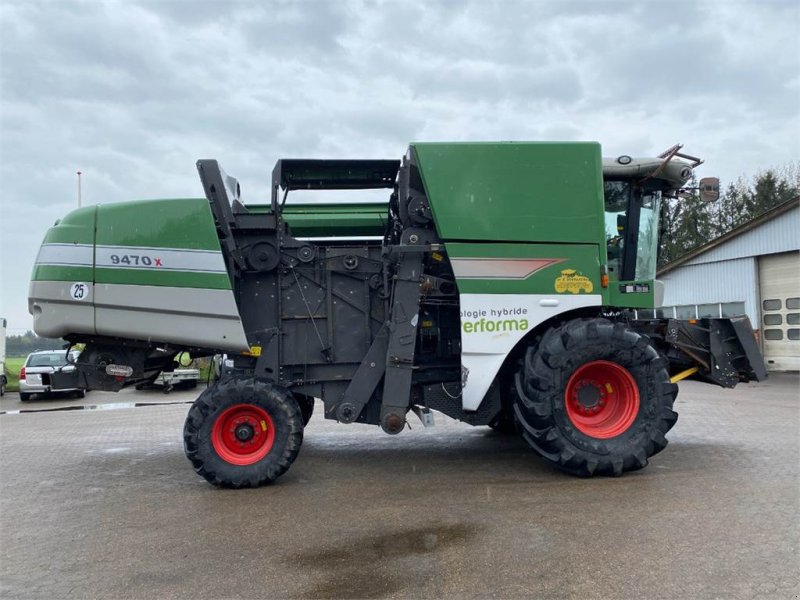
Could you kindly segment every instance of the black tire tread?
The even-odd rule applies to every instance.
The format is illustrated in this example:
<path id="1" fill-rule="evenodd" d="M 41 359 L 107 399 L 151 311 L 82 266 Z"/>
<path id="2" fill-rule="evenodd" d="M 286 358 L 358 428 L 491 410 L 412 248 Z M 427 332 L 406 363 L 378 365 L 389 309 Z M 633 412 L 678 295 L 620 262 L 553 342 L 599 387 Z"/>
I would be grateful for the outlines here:
<path id="1" fill-rule="evenodd" d="M 678 387 L 670 382 L 665 359 L 661 358 L 646 338 L 629 329 L 622 323 L 597 318 L 571 321 L 549 330 L 527 350 L 521 367 L 516 374 L 516 399 L 514 410 L 522 436 L 534 451 L 563 470 L 579 476 L 607 475 L 618 476 L 624 472 L 640 469 L 647 465 L 649 458 L 664 449 L 667 444 L 666 434 L 676 422 L 677 414 L 672 410 Z M 606 355 L 627 367 L 638 380 L 642 402 L 639 415 L 629 430 L 616 438 L 601 440 L 585 436 L 575 429 L 562 412 L 564 388 L 571 372 L 583 361 L 595 360 Z"/>
<path id="2" fill-rule="evenodd" d="M 184 451 L 196 472 L 215 486 L 230 488 L 256 487 L 271 483 L 287 471 L 296 458 L 302 445 L 303 431 L 301 411 L 291 393 L 281 387 L 265 382 L 247 378 L 229 378 L 205 389 L 191 407 L 184 424 Z M 238 466 L 225 462 L 212 448 L 210 432 L 217 414 L 229 406 L 241 403 L 255 404 L 268 411 L 277 429 L 273 448 L 267 456 L 254 465 Z"/>

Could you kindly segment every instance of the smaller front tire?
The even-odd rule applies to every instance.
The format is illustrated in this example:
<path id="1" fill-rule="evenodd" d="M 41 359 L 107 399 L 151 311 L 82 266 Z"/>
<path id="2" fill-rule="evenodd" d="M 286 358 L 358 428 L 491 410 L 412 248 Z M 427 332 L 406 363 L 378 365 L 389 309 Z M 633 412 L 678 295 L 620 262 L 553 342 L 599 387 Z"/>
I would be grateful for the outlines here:
<path id="1" fill-rule="evenodd" d="M 303 424 L 301 410 L 290 391 L 275 385 L 251 379 L 228 379 L 206 389 L 190 408 L 184 427 L 184 449 L 196 472 L 216 486 L 234 488 L 255 487 L 270 483 L 286 472 L 298 454 L 303 439 Z"/>

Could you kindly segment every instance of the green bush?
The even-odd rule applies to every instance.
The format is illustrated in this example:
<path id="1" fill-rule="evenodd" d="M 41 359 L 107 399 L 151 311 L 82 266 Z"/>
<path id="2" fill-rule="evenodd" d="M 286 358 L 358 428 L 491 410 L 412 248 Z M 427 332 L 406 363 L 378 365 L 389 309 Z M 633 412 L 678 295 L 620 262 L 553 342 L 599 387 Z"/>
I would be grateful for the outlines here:
<path id="1" fill-rule="evenodd" d="M 6 357 L 5 362 L 5 368 L 7 380 L 6 391 L 19 391 L 19 372 L 23 365 L 27 357 Z"/>

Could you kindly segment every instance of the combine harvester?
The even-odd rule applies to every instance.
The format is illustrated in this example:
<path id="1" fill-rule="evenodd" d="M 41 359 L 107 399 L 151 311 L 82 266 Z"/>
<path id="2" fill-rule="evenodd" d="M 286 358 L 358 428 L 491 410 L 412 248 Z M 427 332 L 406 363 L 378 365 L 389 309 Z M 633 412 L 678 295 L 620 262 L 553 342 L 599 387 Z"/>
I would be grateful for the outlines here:
<path id="1" fill-rule="evenodd" d="M 33 271 L 29 303 L 37 334 L 87 344 L 77 363 L 81 387 L 115 391 L 170 370 L 180 351 L 195 357 L 226 353 L 235 367 L 201 394 L 188 413 L 184 431 L 185 452 L 198 473 L 214 484 L 234 488 L 270 483 L 287 470 L 297 455 L 316 399 L 322 399 L 326 418 L 381 426 L 390 435 L 403 431 L 410 410 L 430 426 L 432 409 L 473 425 L 518 431 L 536 453 L 560 469 L 576 475 L 615 475 L 641 468 L 668 443 L 665 436 L 678 418 L 673 409 L 678 380 L 689 375 L 728 388 L 766 375 L 748 319 L 633 320 L 633 310 L 659 307 L 664 290 L 655 278 L 661 199 L 679 194 L 700 161 L 673 148 L 659 158 L 602 160 L 598 143 L 416 143 L 401 160 L 279 160 L 273 169 L 271 203 L 259 206 L 242 204 L 239 184 L 210 159 L 196 163 L 206 198 L 143 201 L 88 207 L 70 213 L 47 232 Z M 290 191 L 384 189 L 389 196 L 387 204 L 291 204 Z M 718 181 L 703 180 L 700 194 L 718 196 Z"/>

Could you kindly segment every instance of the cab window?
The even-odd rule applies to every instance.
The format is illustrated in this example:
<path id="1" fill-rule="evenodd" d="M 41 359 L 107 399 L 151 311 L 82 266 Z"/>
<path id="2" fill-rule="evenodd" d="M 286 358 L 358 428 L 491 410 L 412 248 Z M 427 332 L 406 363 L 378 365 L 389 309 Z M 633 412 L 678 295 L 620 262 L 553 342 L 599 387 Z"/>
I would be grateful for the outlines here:
<path id="1" fill-rule="evenodd" d="M 623 181 L 605 181 L 604 185 L 605 205 L 605 238 L 607 250 L 609 274 L 614 279 L 619 281 L 622 277 L 622 269 L 624 253 L 626 218 L 631 187 L 629 182 Z"/>

